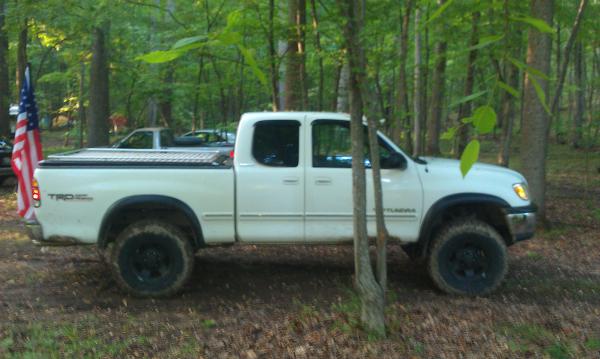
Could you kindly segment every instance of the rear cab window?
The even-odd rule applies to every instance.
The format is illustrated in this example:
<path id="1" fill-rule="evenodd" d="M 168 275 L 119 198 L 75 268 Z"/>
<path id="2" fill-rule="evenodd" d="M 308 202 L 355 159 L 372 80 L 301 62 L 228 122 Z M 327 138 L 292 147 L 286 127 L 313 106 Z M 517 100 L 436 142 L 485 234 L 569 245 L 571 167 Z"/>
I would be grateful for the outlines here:
<path id="1" fill-rule="evenodd" d="M 299 163 L 299 142 L 300 122 L 295 120 L 267 120 L 258 122 L 255 125 L 252 146 L 252 156 L 260 164 L 271 167 L 297 167 Z"/>

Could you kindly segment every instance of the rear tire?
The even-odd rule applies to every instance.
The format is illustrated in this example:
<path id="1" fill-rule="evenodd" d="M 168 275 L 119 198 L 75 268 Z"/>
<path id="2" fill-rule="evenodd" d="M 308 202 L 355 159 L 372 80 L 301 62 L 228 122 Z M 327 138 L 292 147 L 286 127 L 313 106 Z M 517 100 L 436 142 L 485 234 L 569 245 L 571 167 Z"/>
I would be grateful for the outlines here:
<path id="1" fill-rule="evenodd" d="M 134 223 L 124 229 L 118 236 L 112 248 L 110 262 L 113 276 L 120 288 L 132 295 L 140 297 L 165 297 L 173 295 L 181 289 L 191 276 L 194 263 L 194 252 L 190 242 L 187 237 L 179 228 L 164 222 L 152 220 L 143 220 Z"/>
<path id="2" fill-rule="evenodd" d="M 506 274 L 508 268 L 506 246 L 503 240 L 493 227 L 483 222 L 473 219 L 465 219 L 452 222 L 441 230 L 435 237 L 428 259 L 428 268 L 431 278 L 439 289 L 447 293 L 452 294 L 471 296 L 478 296 L 487 295 L 499 287 Z"/>

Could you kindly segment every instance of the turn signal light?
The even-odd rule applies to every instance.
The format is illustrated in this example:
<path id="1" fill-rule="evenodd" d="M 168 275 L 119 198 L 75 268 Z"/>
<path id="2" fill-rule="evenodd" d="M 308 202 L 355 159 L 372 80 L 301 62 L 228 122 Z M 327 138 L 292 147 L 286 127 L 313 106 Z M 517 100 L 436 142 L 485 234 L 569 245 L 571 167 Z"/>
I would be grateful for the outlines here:
<path id="1" fill-rule="evenodd" d="M 518 184 L 514 184 L 513 187 L 514 192 L 516 193 L 518 197 L 524 200 L 529 200 L 527 190 L 525 185 L 520 183 Z"/>
<path id="2" fill-rule="evenodd" d="M 33 204 L 35 208 L 36 208 L 40 207 L 41 203 L 41 196 L 39 188 L 39 185 L 36 179 L 32 179 L 32 194 Z"/>

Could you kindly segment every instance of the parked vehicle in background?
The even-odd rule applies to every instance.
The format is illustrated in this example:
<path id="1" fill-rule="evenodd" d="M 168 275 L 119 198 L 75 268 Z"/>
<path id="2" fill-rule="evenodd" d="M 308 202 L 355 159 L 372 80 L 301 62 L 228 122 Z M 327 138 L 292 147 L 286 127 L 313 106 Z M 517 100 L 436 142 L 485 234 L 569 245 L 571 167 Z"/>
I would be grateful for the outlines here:
<path id="1" fill-rule="evenodd" d="M 0 138 L 0 186 L 6 179 L 14 176 L 11 166 L 12 146 L 11 142 L 8 139 Z"/>
<path id="2" fill-rule="evenodd" d="M 182 137 L 194 137 L 198 138 L 202 141 L 203 145 L 211 147 L 233 147 L 235 143 L 235 139 L 236 137 L 235 133 L 229 132 L 223 130 L 213 129 L 202 129 L 200 130 L 196 130 L 185 133 Z"/>
<path id="3" fill-rule="evenodd" d="M 11 105 L 9 109 L 9 121 L 10 133 L 13 137 L 16 129 L 16 123 L 19 109 L 17 105 Z"/>
<path id="4" fill-rule="evenodd" d="M 144 150 L 153 149 L 184 149 L 196 151 L 214 151 L 228 153 L 232 149 L 233 145 L 222 145 L 222 141 L 209 144 L 205 143 L 202 139 L 192 136 L 187 136 L 175 137 L 174 133 L 171 129 L 162 127 L 150 127 L 137 129 L 111 146 L 111 148 Z"/>

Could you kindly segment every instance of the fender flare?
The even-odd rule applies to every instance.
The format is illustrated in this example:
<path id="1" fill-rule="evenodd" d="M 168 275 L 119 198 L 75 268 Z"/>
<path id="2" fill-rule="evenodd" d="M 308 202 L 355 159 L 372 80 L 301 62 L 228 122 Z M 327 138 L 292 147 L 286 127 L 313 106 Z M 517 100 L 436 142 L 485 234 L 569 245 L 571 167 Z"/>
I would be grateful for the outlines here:
<path id="1" fill-rule="evenodd" d="M 494 206 L 505 210 L 511 207 L 508 202 L 501 198 L 493 195 L 478 193 L 462 193 L 446 196 L 436 201 L 428 210 L 421 224 L 421 228 L 418 240 L 416 243 L 420 248 L 422 255 L 426 255 L 434 227 L 435 222 L 439 215 L 449 208 L 454 206 L 461 205 L 477 204 Z"/>
<path id="2" fill-rule="evenodd" d="M 173 210 L 182 213 L 189 222 L 193 230 L 193 234 L 192 243 L 195 248 L 199 248 L 205 245 L 200 223 L 196 215 L 190 207 L 182 201 L 172 197 L 160 195 L 137 195 L 120 199 L 109 207 L 104 216 L 101 223 L 98 240 L 98 247 L 103 249 L 107 247 L 108 243 L 107 233 L 112 222 L 119 216 L 121 211 L 130 206 L 139 206 L 141 205 L 156 206 Z"/>

